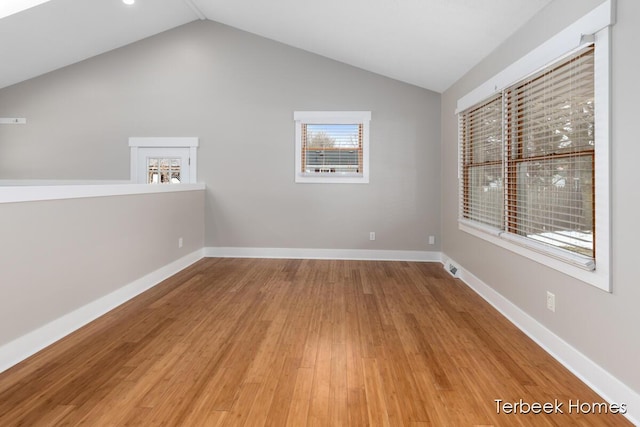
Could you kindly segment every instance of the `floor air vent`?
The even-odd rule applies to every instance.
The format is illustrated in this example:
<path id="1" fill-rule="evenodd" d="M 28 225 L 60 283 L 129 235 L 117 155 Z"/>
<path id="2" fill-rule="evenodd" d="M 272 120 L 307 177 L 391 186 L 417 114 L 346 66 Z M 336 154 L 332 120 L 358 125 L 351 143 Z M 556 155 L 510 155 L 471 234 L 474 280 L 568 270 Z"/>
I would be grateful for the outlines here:
<path id="1" fill-rule="evenodd" d="M 445 265 L 445 268 L 453 277 L 458 278 L 459 276 L 459 270 L 458 266 L 451 262 L 452 261 L 447 261 Z"/>

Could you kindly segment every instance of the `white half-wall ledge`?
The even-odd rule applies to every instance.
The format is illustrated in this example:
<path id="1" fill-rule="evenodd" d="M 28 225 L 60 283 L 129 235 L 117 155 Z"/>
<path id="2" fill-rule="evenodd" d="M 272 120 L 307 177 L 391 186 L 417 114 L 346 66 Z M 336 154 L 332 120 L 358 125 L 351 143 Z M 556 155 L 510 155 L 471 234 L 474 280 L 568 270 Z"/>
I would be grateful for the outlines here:
<path id="1" fill-rule="evenodd" d="M 0 203 L 9 203 L 69 199 L 95 197 L 104 197 L 128 195 L 160 193 L 201 190 L 205 189 L 205 183 L 162 185 L 155 184 L 113 183 L 97 184 L 93 183 L 87 184 L 60 184 L 56 182 L 52 185 L 27 183 L 27 185 L 20 185 L 14 180 L 10 186 L 0 186 Z"/>

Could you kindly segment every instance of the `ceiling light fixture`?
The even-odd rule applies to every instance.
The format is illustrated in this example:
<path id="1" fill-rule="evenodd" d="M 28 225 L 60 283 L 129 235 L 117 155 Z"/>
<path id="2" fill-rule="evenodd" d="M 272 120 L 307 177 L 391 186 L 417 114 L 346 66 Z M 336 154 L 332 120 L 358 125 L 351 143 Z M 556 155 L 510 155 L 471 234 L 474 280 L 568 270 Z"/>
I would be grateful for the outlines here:
<path id="1" fill-rule="evenodd" d="M 135 2 L 135 0 L 122 0 L 122 1 L 125 5 L 129 5 L 129 6 L 134 4 Z"/>

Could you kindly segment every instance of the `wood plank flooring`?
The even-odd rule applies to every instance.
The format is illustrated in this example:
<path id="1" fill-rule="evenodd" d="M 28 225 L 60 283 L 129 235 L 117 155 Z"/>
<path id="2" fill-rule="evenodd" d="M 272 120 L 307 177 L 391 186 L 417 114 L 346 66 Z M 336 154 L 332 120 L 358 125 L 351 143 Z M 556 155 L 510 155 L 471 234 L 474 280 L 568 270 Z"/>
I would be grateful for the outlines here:
<path id="1" fill-rule="evenodd" d="M 604 401 L 459 281 L 448 276 L 440 264 L 395 262 L 292 260 L 216 259 L 204 259 L 6 372 L 0 374 L 0 426 L 122 426 L 126 425 L 253 426 L 613 426 L 631 425 L 620 415 L 569 412 L 568 403 Z M 561 402 L 564 414 L 498 414 L 495 399 L 511 402 Z"/>

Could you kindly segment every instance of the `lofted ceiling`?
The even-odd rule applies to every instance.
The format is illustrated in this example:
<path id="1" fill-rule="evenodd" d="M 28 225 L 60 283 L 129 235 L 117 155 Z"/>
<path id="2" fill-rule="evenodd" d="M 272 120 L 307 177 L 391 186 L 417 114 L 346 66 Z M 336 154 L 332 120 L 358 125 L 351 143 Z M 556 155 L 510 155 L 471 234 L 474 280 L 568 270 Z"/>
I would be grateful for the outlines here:
<path id="1" fill-rule="evenodd" d="M 198 19 L 209 19 L 389 77 L 438 92 L 444 91 L 552 0 L 230 0 L 137 0 L 133 6 L 124 5 L 121 0 L 52 0 L 46 1 L 20 0 L 36 6 L 0 19 L 0 89 Z"/>

